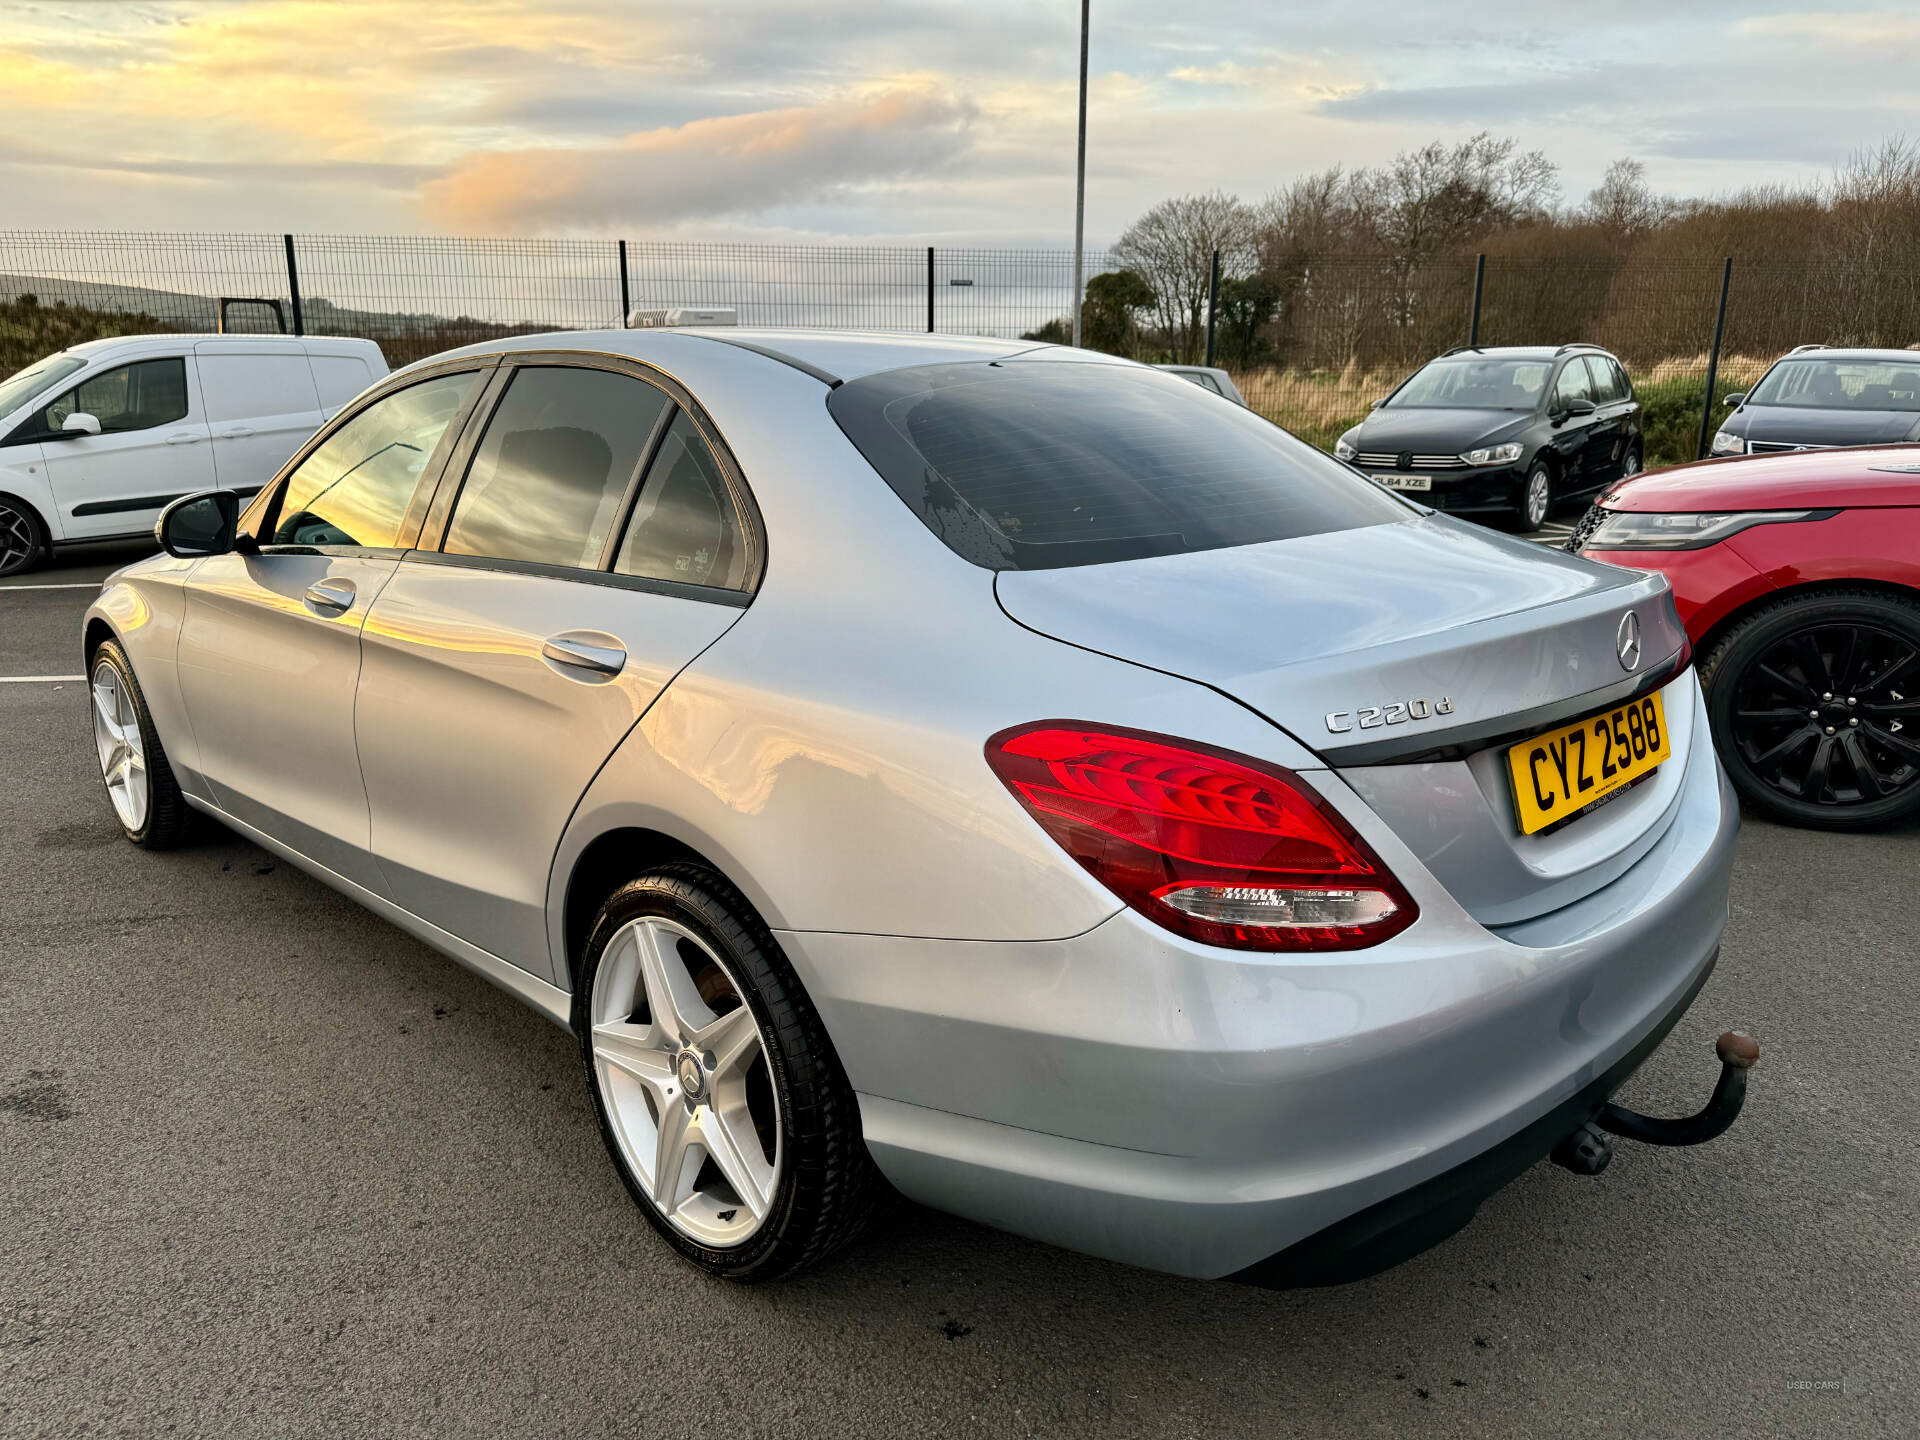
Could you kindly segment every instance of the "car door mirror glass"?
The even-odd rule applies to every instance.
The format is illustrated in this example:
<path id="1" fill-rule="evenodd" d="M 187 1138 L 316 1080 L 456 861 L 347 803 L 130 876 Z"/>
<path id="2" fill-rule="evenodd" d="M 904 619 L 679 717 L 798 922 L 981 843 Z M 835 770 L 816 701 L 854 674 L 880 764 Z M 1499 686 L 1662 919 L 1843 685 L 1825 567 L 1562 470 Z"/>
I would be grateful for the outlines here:
<path id="1" fill-rule="evenodd" d="M 102 433 L 101 421 L 92 414 L 84 412 L 74 412 L 64 417 L 59 432 L 67 436 L 91 435 L 96 436 Z"/>
<path id="2" fill-rule="evenodd" d="M 179 558 L 194 558 L 229 553 L 235 548 L 235 530 L 240 508 L 239 496 L 230 491 L 211 491 L 183 498 L 167 506 L 156 525 L 156 539 L 167 553 Z"/>

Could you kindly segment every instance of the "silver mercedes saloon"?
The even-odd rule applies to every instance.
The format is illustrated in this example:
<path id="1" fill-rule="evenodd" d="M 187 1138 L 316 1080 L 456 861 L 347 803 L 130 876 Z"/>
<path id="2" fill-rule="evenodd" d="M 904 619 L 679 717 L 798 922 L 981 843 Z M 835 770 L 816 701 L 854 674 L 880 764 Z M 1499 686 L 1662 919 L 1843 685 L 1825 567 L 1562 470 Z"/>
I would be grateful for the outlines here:
<path id="1" fill-rule="evenodd" d="M 1237 404 L 1153 368 L 1073 349 L 991 339 L 712 328 L 520 336 L 446 354 L 386 377 L 343 409 L 250 501 L 217 490 L 175 501 L 157 528 L 163 551 L 114 575 L 84 620 L 92 734 L 110 803 L 133 844 L 174 847 L 208 817 L 307 871 L 571 1029 L 613 1163 L 666 1245 L 715 1276 L 754 1281 L 792 1273 L 841 1247 L 888 1190 L 987 1224 L 1140 1267 L 1279 1285 L 1331 1283 L 1381 1269 L 1446 1237 L 1491 1193 L 1541 1158 L 1592 1172 L 1616 1135 L 1687 1144 L 1731 1120 L 1634 1117 L 1609 1098 L 1687 1011 L 1719 955 L 1738 820 L 1665 580 L 1487 533 L 1396 496 Z"/>

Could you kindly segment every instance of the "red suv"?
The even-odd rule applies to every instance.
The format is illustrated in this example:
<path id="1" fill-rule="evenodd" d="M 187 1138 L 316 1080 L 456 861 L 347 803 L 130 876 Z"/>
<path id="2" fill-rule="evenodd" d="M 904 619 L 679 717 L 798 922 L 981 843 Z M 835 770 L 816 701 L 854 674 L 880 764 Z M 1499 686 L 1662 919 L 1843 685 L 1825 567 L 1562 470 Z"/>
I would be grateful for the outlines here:
<path id="1" fill-rule="evenodd" d="M 1920 445 L 1827 449 L 1713 460 L 1627 479 L 1607 490 L 1581 520 L 1566 547 L 1589 558 L 1666 573 L 1698 656 L 1716 748 L 1737 788 L 1755 807 L 1791 823 L 1834 829 L 1866 829 L 1920 813 Z"/>

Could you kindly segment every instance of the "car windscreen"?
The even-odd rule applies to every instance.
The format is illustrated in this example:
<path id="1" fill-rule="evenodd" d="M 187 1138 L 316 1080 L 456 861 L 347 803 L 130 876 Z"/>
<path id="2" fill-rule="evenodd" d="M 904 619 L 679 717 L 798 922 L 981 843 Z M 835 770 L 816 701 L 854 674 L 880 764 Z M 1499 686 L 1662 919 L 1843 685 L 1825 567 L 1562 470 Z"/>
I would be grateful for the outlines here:
<path id="1" fill-rule="evenodd" d="M 1786 360 L 1774 367 L 1747 398 L 1748 405 L 1877 411 L 1920 411 L 1920 352 L 1916 352 L 1912 361 L 1849 361 L 1820 359 Z"/>
<path id="2" fill-rule="evenodd" d="M 83 368 L 86 362 L 83 358 L 62 354 L 56 354 L 43 359 L 0 382 L 0 418 L 6 417 L 58 383 Z"/>
<path id="3" fill-rule="evenodd" d="M 929 529 L 965 560 L 996 570 L 1049 569 L 1251 544 L 1402 520 L 1415 512 L 1336 461 L 1256 415 L 1175 375 L 1119 364 L 1008 360 L 923 366 L 873 374 L 833 389 L 828 409 L 852 442 Z"/>
<path id="4" fill-rule="evenodd" d="M 1419 371 L 1386 401 L 1386 408 L 1433 408 L 1531 410 L 1537 407 L 1552 369 L 1551 361 L 1539 359 L 1499 359 L 1475 357 L 1434 361 Z"/>

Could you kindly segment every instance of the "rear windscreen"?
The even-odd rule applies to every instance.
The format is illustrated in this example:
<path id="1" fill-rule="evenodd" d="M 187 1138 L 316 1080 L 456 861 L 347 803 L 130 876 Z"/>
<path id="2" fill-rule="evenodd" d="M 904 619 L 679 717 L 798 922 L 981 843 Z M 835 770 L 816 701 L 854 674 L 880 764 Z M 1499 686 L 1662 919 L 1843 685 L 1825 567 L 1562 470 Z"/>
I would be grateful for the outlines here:
<path id="1" fill-rule="evenodd" d="M 1128 365 L 1015 360 L 923 366 L 875 374 L 840 385 L 829 395 L 829 411 L 856 446 L 928 527 L 962 558 L 994 570 L 1049 569 L 1251 544 L 1407 519 L 1414 511 L 1347 468 L 1253 413 L 1176 376 Z"/>

